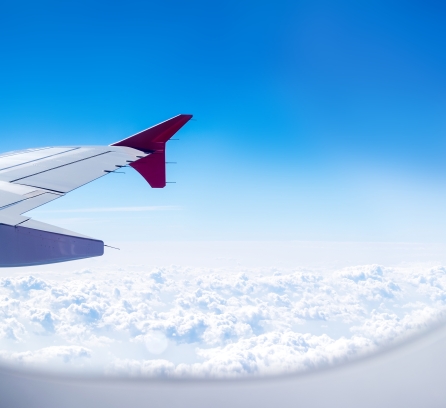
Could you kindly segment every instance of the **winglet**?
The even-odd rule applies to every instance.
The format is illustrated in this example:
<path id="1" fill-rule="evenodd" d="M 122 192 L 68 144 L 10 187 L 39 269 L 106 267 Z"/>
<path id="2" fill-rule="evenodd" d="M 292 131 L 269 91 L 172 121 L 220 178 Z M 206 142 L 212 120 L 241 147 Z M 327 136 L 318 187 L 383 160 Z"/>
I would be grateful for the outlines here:
<path id="1" fill-rule="evenodd" d="M 165 153 L 165 143 L 182 127 L 192 118 L 192 115 L 180 114 L 123 140 L 112 144 L 112 146 L 124 146 L 134 148 L 151 154 L 141 159 L 130 164 L 134 168 L 142 175 L 153 188 L 164 188 L 166 184 Z"/>

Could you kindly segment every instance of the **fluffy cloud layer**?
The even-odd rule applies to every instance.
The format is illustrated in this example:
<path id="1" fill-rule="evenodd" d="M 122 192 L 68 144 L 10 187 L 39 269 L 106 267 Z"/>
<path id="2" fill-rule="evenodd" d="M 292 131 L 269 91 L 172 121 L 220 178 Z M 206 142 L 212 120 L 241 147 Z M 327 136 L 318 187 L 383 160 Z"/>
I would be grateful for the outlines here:
<path id="1" fill-rule="evenodd" d="M 327 366 L 358 357 L 423 329 L 442 316 L 446 300 L 446 269 L 442 267 L 432 268 L 387 268 L 374 265 L 347 268 L 326 274 L 312 270 L 283 271 L 277 270 L 213 270 L 173 267 L 152 270 L 131 266 L 124 270 L 82 270 L 66 274 L 63 280 L 54 274 L 18 275 L 0 279 L 0 357 L 4 362 L 54 370 L 133 376 L 198 376 L 225 377 L 291 372 Z"/>

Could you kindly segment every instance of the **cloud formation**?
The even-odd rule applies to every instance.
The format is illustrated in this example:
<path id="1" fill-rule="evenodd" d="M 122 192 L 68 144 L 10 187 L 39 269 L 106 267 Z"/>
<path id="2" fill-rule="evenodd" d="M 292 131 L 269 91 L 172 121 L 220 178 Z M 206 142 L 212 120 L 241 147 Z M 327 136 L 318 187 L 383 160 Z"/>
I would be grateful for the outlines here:
<path id="1" fill-rule="evenodd" d="M 260 270 L 196 269 L 173 266 L 150 270 L 130 265 L 126 270 L 81 270 L 65 275 L 63 281 L 51 274 L 12 276 L 0 279 L 0 358 L 6 363 L 58 370 L 131 376 L 189 376 L 228 377 L 301 371 L 337 364 L 374 351 L 378 348 L 422 330 L 443 316 L 446 299 L 446 269 L 442 267 L 430 268 L 387 268 L 376 264 L 346 268 L 332 273 L 309 270 L 288 271 L 277 269 Z"/>

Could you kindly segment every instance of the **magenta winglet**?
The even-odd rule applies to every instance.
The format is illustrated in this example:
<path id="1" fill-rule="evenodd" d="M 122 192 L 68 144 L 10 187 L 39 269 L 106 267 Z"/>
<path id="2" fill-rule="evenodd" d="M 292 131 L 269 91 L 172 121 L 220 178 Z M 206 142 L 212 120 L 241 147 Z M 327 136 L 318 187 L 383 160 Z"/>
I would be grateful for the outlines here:
<path id="1" fill-rule="evenodd" d="M 134 168 L 140 173 L 153 188 L 164 188 L 166 184 L 165 153 L 165 143 L 182 127 L 192 118 L 193 115 L 181 114 L 174 117 L 116 143 L 111 146 L 124 146 L 134 148 L 146 152 L 150 152 L 151 154 L 130 164 Z"/>
<path id="2" fill-rule="evenodd" d="M 130 164 L 130 166 L 139 172 L 146 180 L 152 188 L 164 188 L 166 184 L 165 152 L 164 150 L 152 154 Z"/>

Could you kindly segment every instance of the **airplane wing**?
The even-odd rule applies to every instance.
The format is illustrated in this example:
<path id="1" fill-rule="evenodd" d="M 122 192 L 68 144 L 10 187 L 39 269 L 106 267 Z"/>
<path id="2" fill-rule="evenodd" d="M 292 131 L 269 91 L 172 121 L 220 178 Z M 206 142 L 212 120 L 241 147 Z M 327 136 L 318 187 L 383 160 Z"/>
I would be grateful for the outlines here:
<path id="1" fill-rule="evenodd" d="M 153 188 L 163 188 L 166 184 L 165 159 L 165 144 L 193 115 L 182 115 L 177 116 L 109 146 L 90 146 L 50 147 L 17 151 L 0 155 L 0 267 L 26 266 L 60 262 L 103 255 L 104 242 L 47 224 L 33 220 L 23 214 L 33 209 L 63 196 L 69 192 L 96 179 L 129 165 L 137 170 Z"/>

